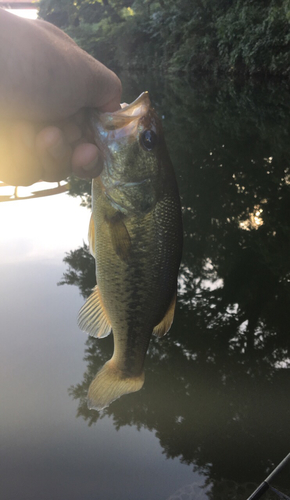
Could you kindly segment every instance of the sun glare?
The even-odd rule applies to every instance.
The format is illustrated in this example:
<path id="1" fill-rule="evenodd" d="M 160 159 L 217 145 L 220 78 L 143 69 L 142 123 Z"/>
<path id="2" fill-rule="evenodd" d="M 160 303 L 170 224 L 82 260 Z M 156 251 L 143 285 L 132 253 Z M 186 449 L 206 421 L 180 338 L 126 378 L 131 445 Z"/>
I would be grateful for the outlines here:
<path id="1" fill-rule="evenodd" d="M 262 226 L 264 222 L 263 219 L 263 208 L 259 205 L 254 206 L 254 211 L 248 214 L 248 218 L 245 220 L 241 220 L 239 223 L 239 227 L 240 225 L 241 229 L 248 230 L 257 229 L 261 226 Z"/>

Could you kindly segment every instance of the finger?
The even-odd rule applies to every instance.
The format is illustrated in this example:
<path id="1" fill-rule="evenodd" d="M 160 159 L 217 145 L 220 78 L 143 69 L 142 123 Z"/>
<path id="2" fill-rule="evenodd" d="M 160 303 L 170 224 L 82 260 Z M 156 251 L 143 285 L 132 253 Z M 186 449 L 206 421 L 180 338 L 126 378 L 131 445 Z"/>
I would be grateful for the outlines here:
<path id="1" fill-rule="evenodd" d="M 62 130 L 66 140 L 71 144 L 75 143 L 81 139 L 84 134 L 84 129 L 86 122 L 86 115 L 84 109 L 80 109 L 78 112 L 68 118 L 54 123 L 53 125 Z"/>
<path id="2" fill-rule="evenodd" d="M 61 128 L 65 137 L 69 144 L 73 144 L 79 141 L 82 137 L 82 131 L 80 127 L 74 123 L 70 122 L 64 124 Z"/>
<path id="3" fill-rule="evenodd" d="M 45 181 L 59 181 L 66 178 L 70 174 L 71 168 L 72 149 L 65 137 L 64 133 L 57 127 L 53 126 L 48 126 L 41 130 L 38 134 L 35 141 L 37 154 L 39 160 L 41 164 L 42 170 L 41 179 Z"/>
<path id="4" fill-rule="evenodd" d="M 86 106 L 90 108 L 95 107 L 103 111 L 113 112 L 120 108 L 120 103 L 122 91 L 122 85 L 120 80 L 117 75 L 103 65 L 98 61 L 88 56 L 88 60 L 92 73 L 92 79 L 87 89 L 86 98 Z"/>
<path id="5" fill-rule="evenodd" d="M 0 179 L 10 185 L 30 185 L 38 181 L 41 171 L 40 165 L 34 151 L 35 133 L 33 126 L 29 123 L 25 122 L 17 122 L 16 124 L 8 126 L 1 126 L 0 135 Z"/>
<path id="6" fill-rule="evenodd" d="M 105 104 L 99 107 L 99 110 L 102 112 L 112 112 L 116 111 L 122 107 L 120 104 L 120 97 L 121 96 L 117 95 L 115 97 Z"/>
<path id="7" fill-rule="evenodd" d="M 103 166 L 103 159 L 100 151 L 95 144 L 84 143 L 78 145 L 75 149 L 72 156 L 72 167 L 73 173 L 77 176 L 81 178 L 92 178 L 97 177 L 101 173 Z"/>

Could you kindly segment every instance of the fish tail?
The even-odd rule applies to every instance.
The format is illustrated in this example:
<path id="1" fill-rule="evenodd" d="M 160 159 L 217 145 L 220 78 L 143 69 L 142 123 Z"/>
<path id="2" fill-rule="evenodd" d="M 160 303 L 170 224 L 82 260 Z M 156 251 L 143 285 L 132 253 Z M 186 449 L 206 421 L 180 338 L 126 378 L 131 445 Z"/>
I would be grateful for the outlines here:
<path id="1" fill-rule="evenodd" d="M 125 378 L 123 372 L 117 368 L 116 364 L 112 358 L 102 367 L 90 385 L 88 392 L 88 408 L 91 409 L 101 410 L 107 407 L 112 402 L 125 394 L 138 391 L 142 388 L 144 381 L 144 371 L 138 376 Z"/>

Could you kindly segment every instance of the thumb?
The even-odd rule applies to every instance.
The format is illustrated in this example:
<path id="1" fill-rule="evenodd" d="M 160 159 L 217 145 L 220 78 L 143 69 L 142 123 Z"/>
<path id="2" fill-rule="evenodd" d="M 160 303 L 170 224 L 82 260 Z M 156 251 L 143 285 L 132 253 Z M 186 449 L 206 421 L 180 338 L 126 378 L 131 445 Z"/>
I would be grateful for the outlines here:
<path id="1" fill-rule="evenodd" d="M 91 70 L 91 79 L 89 83 L 86 102 L 86 106 L 90 108 L 97 108 L 104 112 L 113 112 L 120 109 L 121 96 L 122 92 L 122 85 L 120 80 L 115 73 L 106 67 L 101 63 L 87 54 L 86 55 L 89 59 Z"/>

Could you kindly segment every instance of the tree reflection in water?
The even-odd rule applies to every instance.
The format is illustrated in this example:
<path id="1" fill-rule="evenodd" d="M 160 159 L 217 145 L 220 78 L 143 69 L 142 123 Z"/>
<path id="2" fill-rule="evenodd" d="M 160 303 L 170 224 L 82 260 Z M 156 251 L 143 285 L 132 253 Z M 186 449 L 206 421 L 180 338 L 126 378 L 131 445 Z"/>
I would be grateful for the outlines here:
<path id="1" fill-rule="evenodd" d="M 289 89 L 286 84 L 265 84 L 253 82 L 244 86 L 232 83 L 215 85 L 203 81 L 194 85 L 194 89 L 172 83 L 154 89 L 153 99 L 160 115 L 165 115 L 164 125 L 171 154 L 179 179 L 184 215 L 184 253 L 179 282 L 179 302 L 173 327 L 169 335 L 160 340 L 152 338 L 146 361 L 146 383 L 141 391 L 114 402 L 101 414 L 87 410 L 86 402 L 88 386 L 98 370 L 110 356 L 113 348 L 112 338 L 97 340 L 88 338 L 85 359 L 88 367 L 83 381 L 69 390 L 71 396 L 79 400 L 78 414 L 91 425 L 104 415 L 111 415 L 117 429 L 124 425 L 144 426 L 155 432 L 167 457 L 175 457 L 205 473 L 214 486 L 209 498 L 218 499 L 218 486 L 223 478 L 240 483 L 261 480 L 289 451 L 289 378 L 290 340 L 289 333 L 290 313 L 290 163 L 290 122 Z M 94 283 L 94 261 L 85 246 L 65 256 L 70 269 L 61 282 L 79 285 L 83 297 L 87 296 Z M 128 101 L 139 93 L 127 87 Z"/>

